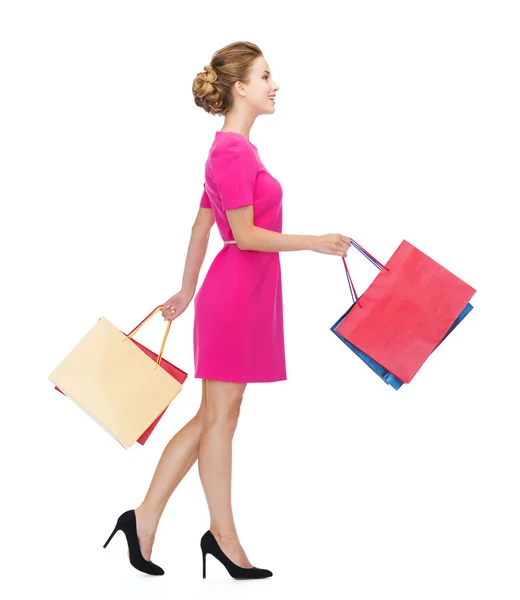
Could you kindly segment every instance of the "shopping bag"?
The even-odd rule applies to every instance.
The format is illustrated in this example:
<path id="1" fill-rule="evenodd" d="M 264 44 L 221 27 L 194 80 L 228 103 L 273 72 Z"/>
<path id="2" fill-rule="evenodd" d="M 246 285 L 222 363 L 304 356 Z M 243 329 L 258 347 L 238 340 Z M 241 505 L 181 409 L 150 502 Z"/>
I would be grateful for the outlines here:
<path id="1" fill-rule="evenodd" d="M 337 332 L 337 328 L 352 308 L 349 308 L 331 328 L 331 331 L 345 344 L 386 383 L 396 390 L 400 389 L 404 382 L 402 381 L 358 348 L 357 348 Z M 446 334 L 436 347 L 444 340 L 465 317 L 474 308 L 469 302 Z"/>
<path id="2" fill-rule="evenodd" d="M 354 304 L 331 329 L 381 377 L 396 389 L 400 387 L 399 382 L 409 383 L 430 354 L 451 332 L 473 308 L 469 302 L 476 290 L 422 252 L 404 240 L 384 266 L 352 239 L 351 244 L 378 268 L 380 272 L 362 296 L 358 298 L 345 260 L 343 260 Z"/>
<path id="3" fill-rule="evenodd" d="M 163 308 L 161 304 L 127 335 L 123 333 L 102 316 L 97 322 L 49 376 L 56 389 L 79 405 L 86 413 L 116 439 L 123 447 L 128 448 L 136 441 L 144 444 L 171 402 L 179 393 L 187 376 L 186 372 L 161 357 L 172 322 L 168 322 L 159 354 L 154 353 L 131 337 L 159 310 Z"/>
<path id="4" fill-rule="evenodd" d="M 188 376 L 187 372 L 184 371 L 168 361 L 164 357 L 161 359 L 160 366 L 162 367 L 176 379 L 179 383 L 183 384 Z M 166 411 L 167 407 L 161 413 L 136 441 L 140 444 L 143 445 L 150 436 L 152 432 Z M 149 356 L 155 360 L 158 358 L 158 355 L 134 339 L 130 338 L 133 343 Z M 59 391 L 63 394 L 62 390 L 55 386 L 55 389 Z"/>

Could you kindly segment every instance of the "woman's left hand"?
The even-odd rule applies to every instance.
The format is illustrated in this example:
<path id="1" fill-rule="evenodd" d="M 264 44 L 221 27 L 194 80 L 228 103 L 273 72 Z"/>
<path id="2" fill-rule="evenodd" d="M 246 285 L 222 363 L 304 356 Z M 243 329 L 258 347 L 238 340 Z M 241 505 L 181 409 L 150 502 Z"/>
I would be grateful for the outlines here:
<path id="1" fill-rule="evenodd" d="M 161 313 L 165 321 L 172 321 L 181 315 L 189 305 L 194 295 L 184 290 L 182 290 L 163 303 L 163 307 Z"/>

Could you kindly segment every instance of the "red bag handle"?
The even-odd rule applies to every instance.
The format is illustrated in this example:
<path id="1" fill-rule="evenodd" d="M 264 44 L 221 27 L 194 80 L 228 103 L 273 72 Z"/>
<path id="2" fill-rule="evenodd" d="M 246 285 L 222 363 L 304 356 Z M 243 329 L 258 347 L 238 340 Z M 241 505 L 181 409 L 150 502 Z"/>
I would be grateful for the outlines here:
<path id="1" fill-rule="evenodd" d="M 144 323 L 150 319 L 157 311 L 163 308 L 163 305 L 160 305 L 157 307 L 127 335 L 125 337 L 122 342 L 126 341 L 134 335 Z M 154 369 L 155 370 L 159 364 L 162 357 L 163 352 L 168 334 L 172 323 L 171 319 L 167 325 L 166 329 L 162 343 Z"/>
<path id="2" fill-rule="evenodd" d="M 350 237 L 351 244 L 364 256 L 373 264 L 380 270 L 385 269 L 388 271 L 391 271 L 379 261 L 370 254 L 361 246 L 354 240 Z M 344 257 L 342 257 L 346 272 L 348 282 L 353 302 L 359 304 L 360 308 L 362 308 L 361 304 L 358 297 L 349 271 Z"/>

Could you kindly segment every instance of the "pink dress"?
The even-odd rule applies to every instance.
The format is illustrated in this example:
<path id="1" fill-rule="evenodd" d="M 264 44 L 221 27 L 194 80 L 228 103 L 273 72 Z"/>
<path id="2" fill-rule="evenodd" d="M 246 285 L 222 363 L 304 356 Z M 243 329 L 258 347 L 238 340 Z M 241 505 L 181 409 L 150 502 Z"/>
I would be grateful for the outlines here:
<path id="1" fill-rule="evenodd" d="M 194 348 L 195 378 L 204 378 L 241 383 L 248 382 L 273 382 L 287 379 L 285 358 L 281 266 L 278 252 L 240 250 L 235 243 L 224 245 L 214 258 L 203 282 L 194 298 Z M 234 238 L 225 211 L 252 204 L 254 208 L 254 224 L 259 227 L 282 233 L 282 188 L 278 181 L 270 175 L 260 159 L 257 148 L 240 133 L 217 131 L 205 165 L 205 181 L 200 206 L 212 209 L 223 242 Z"/>

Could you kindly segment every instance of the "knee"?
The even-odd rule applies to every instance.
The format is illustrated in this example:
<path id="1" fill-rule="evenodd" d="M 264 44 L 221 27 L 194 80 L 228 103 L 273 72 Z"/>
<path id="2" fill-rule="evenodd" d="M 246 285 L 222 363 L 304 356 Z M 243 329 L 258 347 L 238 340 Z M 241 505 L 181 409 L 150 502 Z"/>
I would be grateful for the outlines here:
<path id="1" fill-rule="evenodd" d="M 235 402 L 225 406 L 206 406 L 201 415 L 202 423 L 204 428 L 212 428 L 216 427 L 234 431 L 237 426 L 240 413 L 240 402 Z"/>
<path id="2" fill-rule="evenodd" d="M 203 429 L 214 428 L 216 427 L 228 430 L 235 430 L 237 425 L 246 384 L 241 384 L 211 380 L 204 380 L 203 395 L 200 410 L 199 408 L 198 417 L 202 423 Z"/>

